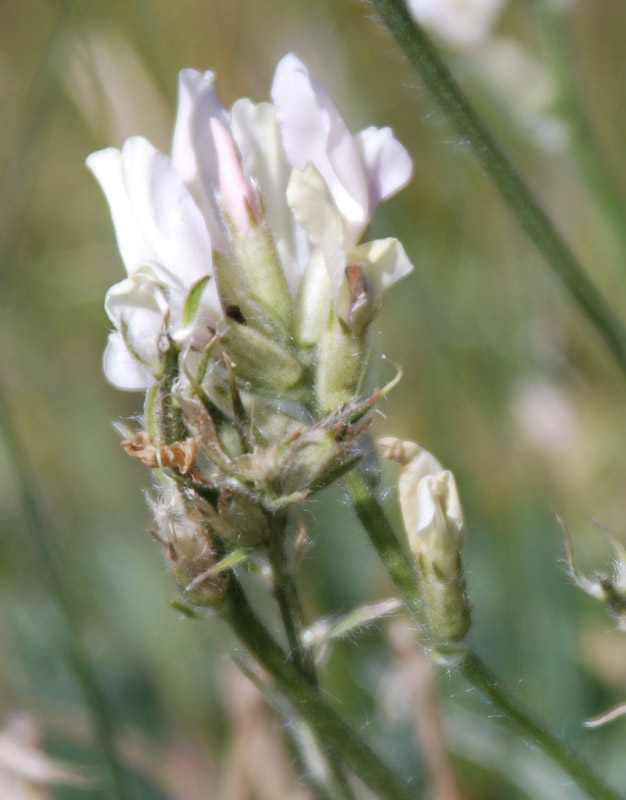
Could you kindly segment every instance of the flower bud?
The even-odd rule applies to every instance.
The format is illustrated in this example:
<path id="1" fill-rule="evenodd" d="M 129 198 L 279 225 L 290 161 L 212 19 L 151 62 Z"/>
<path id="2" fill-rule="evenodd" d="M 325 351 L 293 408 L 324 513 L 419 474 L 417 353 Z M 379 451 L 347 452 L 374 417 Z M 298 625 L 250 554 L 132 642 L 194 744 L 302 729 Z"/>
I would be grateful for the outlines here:
<path id="1" fill-rule="evenodd" d="M 317 401 L 322 411 L 328 412 L 353 399 L 357 393 L 365 362 L 365 339 L 363 333 L 357 333 L 349 329 L 335 314 L 331 314 L 331 318 L 327 328 L 322 335 L 317 352 L 316 379 L 315 388 Z"/>
<path id="2" fill-rule="evenodd" d="M 614 550 L 613 568 L 611 576 L 605 572 L 597 572 L 593 579 L 582 574 L 576 564 L 572 542 L 565 523 L 557 516 L 557 520 L 561 527 L 565 541 L 568 566 L 570 575 L 577 586 L 590 596 L 603 602 L 614 617 L 620 630 L 626 631 L 626 548 L 610 531 L 604 531 Z"/>
<path id="3" fill-rule="evenodd" d="M 156 539 L 163 545 L 173 576 L 185 599 L 196 606 L 209 607 L 219 604 L 227 590 L 228 576 L 225 572 L 211 572 L 216 564 L 216 559 L 201 517 L 198 511 L 185 512 L 178 496 L 174 495 L 158 503 L 151 502 L 157 528 L 153 532 Z"/>
<path id="4" fill-rule="evenodd" d="M 399 500 L 410 549 L 417 563 L 425 612 L 430 633 L 437 640 L 458 640 L 464 636 L 470 625 L 470 611 L 466 594 L 464 573 L 461 561 L 461 550 L 464 542 L 465 524 L 455 480 L 451 472 L 444 469 L 434 456 L 414 443 L 389 437 L 378 440 L 385 457 L 399 462 L 403 466 L 399 481 Z"/>
<path id="5" fill-rule="evenodd" d="M 354 463 L 357 457 L 353 438 L 349 435 L 338 441 L 337 433 L 319 426 L 303 430 L 293 441 L 280 460 L 276 484 L 278 494 L 285 496 L 295 495 L 299 493 L 311 493 L 327 485 L 350 464 Z"/>

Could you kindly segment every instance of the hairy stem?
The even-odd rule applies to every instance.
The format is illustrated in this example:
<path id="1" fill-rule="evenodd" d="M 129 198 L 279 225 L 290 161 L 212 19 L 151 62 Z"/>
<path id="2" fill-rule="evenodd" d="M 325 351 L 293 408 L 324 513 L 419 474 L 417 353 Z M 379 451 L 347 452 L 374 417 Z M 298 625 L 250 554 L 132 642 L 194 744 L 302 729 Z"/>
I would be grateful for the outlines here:
<path id="1" fill-rule="evenodd" d="M 587 275 L 584 269 L 560 235 L 513 165 L 497 143 L 455 81 L 423 30 L 410 19 L 404 0 L 370 0 L 380 17 L 396 40 L 445 114 L 472 151 L 496 186 L 523 228 L 546 259 L 554 273 L 600 334 L 626 374 L 626 330 L 611 308 Z"/>
<path id="2" fill-rule="evenodd" d="M 545 724 L 503 685 L 475 653 L 468 649 L 456 663 L 456 668 L 474 687 L 478 689 L 501 711 L 512 721 L 522 736 L 530 739 L 583 789 L 595 800 L 623 800 L 622 796 L 609 787 L 590 765 L 585 762 L 559 739 Z"/>
<path id="3" fill-rule="evenodd" d="M 343 476 L 342 481 L 358 517 L 389 574 L 399 591 L 405 604 L 415 618 L 421 623 L 421 604 L 416 574 L 412 565 L 406 556 L 394 531 L 383 510 L 359 469 L 355 469 Z"/>
<path id="4" fill-rule="evenodd" d="M 311 650 L 303 645 L 302 634 L 306 626 L 297 588 L 292 575 L 287 554 L 285 550 L 285 537 L 286 515 L 277 515 L 270 520 L 270 533 L 268 551 L 274 579 L 274 593 L 279 609 L 285 630 L 289 647 L 289 657 L 313 687 L 318 685 L 315 667 Z"/>
<path id="5" fill-rule="evenodd" d="M 289 647 L 288 657 L 305 680 L 318 692 L 319 683 L 312 649 L 304 644 L 302 635 L 306 625 L 297 587 L 293 577 L 286 549 L 286 530 L 287 518 L 285 514 L 273 516 L 270 522 L 269 555 L 274 581 L 274 594 L 279 608 Z M 337 794 L 344 800 L 352 800 L 353 796 L 340 762 L 335 751 L 320 741 L 320 747 L 326 754 L 329 771 Z"/>
<path id="6" fill-rule="evenodd" d="M 595 772 L 576 755 L 531 712 L 501 684 L 476 655 L 460 644 L 438 646 L 430 640 L 429 645 L 442 661 L 446 661 L 451 668 L 455 668 L 515 724 L 520 734 L 533 740 L 542 751 L 560 765 L 564 771 L 596 800 L 619 800 L 619 796 L 609 788 Z M 409 563 L 383 510 L 357 469 L 343 479 L 356 511 L 374 546 L 400 591 L 408 609 L 414 614 L 418 623 L 422 622 L 419 607 L 419 590 Z"/>
<path id="7" fill-rule="evenodd" d="M 314 731 L 319 741 L 324 743 L 348 765 L 360 779 L 384 800 L 415 800 L 417 796 L 389 769 L 357 734 L 321 697 L 318 691 L 307 682 L 293 664 L 289 662 L 284 652 L 269 633 L 253 611 L 238 581 L 232 574 L 224 614 L 233 630 L 255 658 L 270 674 L 279 688 Z"/>

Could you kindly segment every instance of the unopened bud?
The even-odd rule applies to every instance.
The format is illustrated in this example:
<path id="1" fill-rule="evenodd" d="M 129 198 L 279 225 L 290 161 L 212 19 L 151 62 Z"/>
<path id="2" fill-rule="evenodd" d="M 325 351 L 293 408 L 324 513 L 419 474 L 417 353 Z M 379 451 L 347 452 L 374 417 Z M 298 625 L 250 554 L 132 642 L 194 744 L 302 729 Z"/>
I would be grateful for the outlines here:
<path id="1" fill-rule="evenodd" d="M 431 636 L 439 640 L 459 640 L 466 634 L 470 623 L 470 613 L 461 558 L 465 532 L 465 524 L 455 479 L 450 470 L 445 470 L 433 455 L 412 442 L 387 437 L 378 441 L 385 457 L 398 462 L 403 466 L 399 481 L 399 500 L 410 549 L 418 567 L 423 604 Z"/>
<path id="2" fill-rule="evenodd" d="M 364 335 L 353 331 L 332 312 L 328 326 L 321 338 L 317 352 L 316 379 L 316 398 L 321 409 L 328 412 L 353 399 L 357 393 L 364 367 L 366 347 Z"/>
<path id="3" fill-rule="evenodd" d="M 163 545 L 173 576 L 185 599 L 196 606 L 211 607 L 220 603 L 227 589 L 228 579 L 227 573 L 215 571 L 216 559 L 200 514 L 196 511 L 185 514 L 184 509 L 175 507 L 176 499 L 169 498 L 161 503 L 151 503 L 157 527 L 153 532 L 156 539 Z"/>

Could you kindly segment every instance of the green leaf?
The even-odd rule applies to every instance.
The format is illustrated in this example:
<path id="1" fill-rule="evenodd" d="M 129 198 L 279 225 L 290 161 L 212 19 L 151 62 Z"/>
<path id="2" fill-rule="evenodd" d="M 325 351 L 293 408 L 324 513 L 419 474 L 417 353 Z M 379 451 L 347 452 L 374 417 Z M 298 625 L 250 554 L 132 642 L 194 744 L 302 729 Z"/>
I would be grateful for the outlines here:
<path id="1" fill-rule="evenodd" d="M 192 326 L 198 311 L 202 293 L 211 276 L 207 275 L 195 283 L 190 290 L 185 301 L 182 320 L 183 328 L 188 328 Z"/>

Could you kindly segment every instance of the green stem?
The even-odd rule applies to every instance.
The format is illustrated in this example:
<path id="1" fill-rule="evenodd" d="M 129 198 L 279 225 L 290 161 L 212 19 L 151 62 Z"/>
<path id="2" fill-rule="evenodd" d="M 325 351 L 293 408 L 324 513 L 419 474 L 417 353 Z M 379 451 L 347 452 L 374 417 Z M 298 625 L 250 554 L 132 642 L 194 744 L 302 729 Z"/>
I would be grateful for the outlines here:
<path id="1" fill-rule="evenodd" d="M 61 572 L 57 564 L 46 534 L 47 526 L 44 522 L 44 514 L 34 488 L 35 484 L 31 471 L 25 448 L 16 431 L 16 425 L 10 414 L 0 385 L 0 435 L 4 441 L 9 458 L 12 464 L 25 515 L 26 525 L 38 554 L 50 592 L 58 612 L 58 622 L 65 652 L 70 665 L 81 685 L 92 714 L 97 740 L 109 774 L 112 796 L 118 800 L 129 800 L 132 796 L 129 786 L 129 778 L 120 761 L 116 750 L 114 724 L 104 692 L 98 680 L 96 673 L 83 648 L 78 634 L 74 611 L 75 605 L 69 597 L 67 587 L 60 578 Z"/>
<path id="2" fill-rule="evenodd" d="M 453 664 L 469 682 L 491 700 L 493 704 L 513 722 L 523 736 L 530 739 L 547 755 L 556 763 L 583 789 L 595 800 L 622 800 L 621 796 L 608 786 L 598 774 L 575 753 L 570 749 L 532 712 L 504 687 L 476 654 L 469 650 Z"/>
<path id="3" fill-rule="evenodd" d="M 305 628 L 304 616 L 297 589 L 288 562 L 288 558 L 285 549 L 285 537 L 286 515 L 276 515 L 270 519 L 270 532 L 268 552 L 273 575 L 274 593 L 279 609 L 285 630 L 289 647 L 289 658 L 313 687 L 318 685 L 314 661 L 311 649 L 304 646 L 302 642 L 302 634 Z"/>
<path id="4" fill-rule="evenodd" d="M 315 732 L 319 741 L 324 743 L 344 761 L 364 783 L 385 800 L 414 800 L 418 796 L 399 780 L 347 723 L 322 699 L 317 689 L 304 680 L 301 674 L 287 658 L 284 652 L 269 633 L 253 611 L 238 581 L 232 574 L 224 614 L 233 630 L 255 658 L 271 675 L 280 689 Z"/>
<path id="5" fill-rule="evenodd" d="M 626 208 L 622 197 L 599 147 L 594 131 L 581 102 L 576 77 L 576 66 L 569 52 L 563 33 L 563 11 L 547 0 L 534 0 L 545 41 L 545 50 L 552 66 L 552 71 L 557 83 L 558 97 L 557 109 L 567 122 L 571 149 L 578 168 L 591 192 L 609 228 L 624 264 L 626 264 Z"/>
<path id="6" fill-rule="evenodd" d="M 626 331 L 608 304 L 590 280 L 582 266 L 557 231 L 515 168 L 492 136 L 452 77 L 450 73 L 423 30 L 411 20 L 404 0 L 371 0 L 372 4 L 446 115 L 477 158 L 498 189 L 524 229 L 544 256 L 555 274 L 598 331 L 622 368 L 626 373 Z"/>
<path id="7" fill-rule="evenodd" d="M 293 718 L 293 712 L 287 712 L 285 699 L 276 687 L 261 679 L 259 675 L 239 653 L 233 653 L 233 659 L 242 673 L 255 685 L 264 698 L 269 707 L 283 720 L 282 732 L 287 747 L 298 773 L 311 791 L 315 800 L 336 800 L 337 796 L 346 797 L 340 787 L 327 785 L 330 782 L 318 779 L 313 773 L 310 767 L 297 736 Z M 299 719 L 297 725 L 305 725 L 310 732 L 310 727 Z M 348 794 L 347 799 L 353 800 L 352 794 Z"/>
<path id="8" fill-rule="evenodd" d="M 288 657 L 302 676 L 315 690 L 319 692 L 319 683 L 312 649 L 303 644 L 302 635 L 306 626 L 298 591 L 293 576 L 285 549 L 286 515 L 280 514 L 270 518 L 269 557 L 274 579 L 274 593 L 281 615 L 289 647 Z M 353 800 L 353 795 L 344 773 L 343 767 L 335 752 L 324 741 L 320 741 L 319 746 L 326 756 L 330 775 L 336 794 L 345 800 Z"/>
<path id="9" fill-rule="evenodd" d="M 523 735 L 532 739 L 542 751 L 560 765 L 571 778 L 598 800 L 621 800 L 618 796 L 582 761 L 518 700 L 502 686 L 494 675 L 490 673 L 478 656 L 467 650 L 463 644 L 434 647 L 432 641 L 428 645 L 444 659 L 493 702 L 495 706 L 512 720 Z M 407 606 L 421 625 L 422 619 L 420 609 L 418 585 L 414 577 L 411 585 L 412 570 L 389 521 L 358 470 L 354 470 L 343 479 L 356 511 L 381 559 L 398 587 Z"/>
<path id="10" fill-rule="evenodd" d="M 360 470 L 355 469 L 343 476 L 342 481 L 355 510 L 373 545 L 400 593 L 405 604 L 418 622 L 422 623 L 421 604 L 416 573 L 406 556 L 391 525 Z"/>

